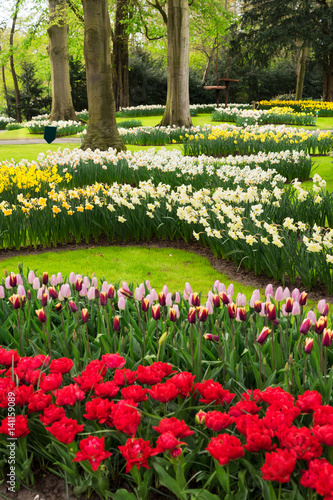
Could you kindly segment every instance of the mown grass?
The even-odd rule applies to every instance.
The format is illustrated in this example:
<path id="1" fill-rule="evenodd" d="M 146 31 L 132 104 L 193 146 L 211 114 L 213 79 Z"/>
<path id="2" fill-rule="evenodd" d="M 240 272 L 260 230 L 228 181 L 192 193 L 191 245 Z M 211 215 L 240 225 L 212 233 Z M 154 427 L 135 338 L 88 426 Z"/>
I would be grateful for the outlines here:
<path id="1" fill-rule="evenodd" d="M 190 282 L 194 291 L 201 292 L 206 296 L 217 278 L 228 287 L 231 282 L 226 276 L 213 268 L 208 259 L 200 256 L 193 252 L 171 248 L 123 247 L 114 246 L 106 247 L 97 247 L 70 251 L 51 251 L 40 254 L 33 254 L 7 258 L 0 261 L 0 276 L 4 274 L 5 270 L 18 272 L 18 266 L 22 264 L 25 270 L 29 268 L 41 274 L 46 270 L 50 276 L 61 271 L 64 278 L 72 272 L 90 276 L 94 273 L 99 280 L 104 278 L 109 282 L 116 283 L 120 281 L 132 282 L 136 285 L 149 279 L 152 285 L 159 293 L 164 285 L 168 285 L 171 292 L 178 291 L 183 293 L 185 282 Z M 249 300 L 255 287 L 247 286 L 234 282 L 235 288 L 235 293 L 244 293 Z"/>

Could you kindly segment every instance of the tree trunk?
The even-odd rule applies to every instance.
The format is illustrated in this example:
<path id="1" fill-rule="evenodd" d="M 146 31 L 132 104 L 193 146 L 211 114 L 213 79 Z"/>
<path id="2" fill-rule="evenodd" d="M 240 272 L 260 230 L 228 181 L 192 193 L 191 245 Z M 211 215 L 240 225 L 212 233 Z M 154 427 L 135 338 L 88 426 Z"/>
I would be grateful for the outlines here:
<path id="1" fill-rule="evenodd" d="M 71 93 L 69 70 L 68 35 L 68 29 L 66 11 L 66 0 L 49 0 L 49 12 L 50 26 L 47 31 L 49 39 L 48 44 L 48 51 L 50 59 L 52 90 L 52 103 L 50 119 L 55 121 L 62 120 L 77 120 L 73 104 Z"/>
<path id="2" fill-rule="evenodd" d="M 323 101 L 326 101 L 333 102 L 333 53 L 332 53 L 328 56 L 324 57 L 323 86 Z"/>
<path id="3" fill-rule="evenodd" d="M 295 100 L 297 101 L 302 99 L 303 90 L 305 73 L 306 67 L 306 61 L 310 51 L 306 46 L 304 46 L 298 51 L 296 67 L 296 71 L 295 71 L 297 79 L 296 84 L 296 89 Z"/>
<path id="4" fill-rule="evenodd" d="M 13 51 L 13 44 L 16 22 L 17 18 L 20 4 L 22 0 L 17 0 L 14 10 L 12 21 L 12 25 L 10 35 L 10 65 L 14 86 L 15 93 L 16 115 L 16 120 L 18 123 L 22 123 L 22 118 L 20 106 L 20 94 L 17 77 L 15 69 Z"/>
<path id="5" fill-rule="evenodd" d="M 129 14 L 128 9 L 128 0 L 117 0 L 115 25 L 114 32 L 113 47 L 112 60 L 114 72 L 113 88 L 115 100 L 115 106 L 117 111 L 122 107 L 129 107 L 129 71 L 128 67 L 129 55 L 128 43 L 129 41 L 128 36 L 126 33 L 126 26 L 123 21 L 127 19 Z"/>
<path id="6" fill-rule="evenodd" d="M 89 118 L 87 133 L 82 146 L 83 150 L 88 148 L 95 149 L 106 150 L 111 147 L 118 150 L 126 150 L 118 131 L 115 113 L 115 103 L 112 85 L 112 68 L 111 63 L 110 40 L 111 31 L 107 0 L 82 0 L 84 12 L 84 54 L 86 69 Z"/>
<path id="7" fill-rule="evenodd" d="M 192 122 L 190 113 L 189 98 L 189 13 L 188 0 L 168 0 L 168 18 L 167 29 L 168 51 L 167 97 L 165 112 L 159 126 L 170 126 L 174 125 L 179 126 L 192 127 Z"/>

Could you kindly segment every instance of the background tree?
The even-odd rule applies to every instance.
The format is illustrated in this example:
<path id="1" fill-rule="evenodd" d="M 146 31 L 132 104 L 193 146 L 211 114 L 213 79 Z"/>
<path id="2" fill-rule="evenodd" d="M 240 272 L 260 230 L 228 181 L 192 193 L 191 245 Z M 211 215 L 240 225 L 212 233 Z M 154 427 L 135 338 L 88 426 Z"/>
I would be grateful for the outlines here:
<path id="1" fill-rule="evenodd" d="M 83 150 L 88 148 L 95 149 L 106 150 L 110 147 L 119 150 L 124 150 L 126 149 L 119 134 L 116 121 L 115 110 L 115 103 L 112 85 L 112 73 L 110 43 L 110 21 L 108 11 L 108 4 L 107 0 L 82 0 L 84 15 L 84 53 L 86 70 L 89 119 L 87 132 L 82 146 Z"/>
<path id="2" fill-rule="evenodd" d="M 114 29 L 112 32 L 112 42 L 113 48 L 112 53 L 113 75 L 113 88 L 115 99 L 115 106 L 117 111 L 122 107 L 129 107 L 129 48 L 128 21 L 130 13 L 130 4 L 129 0 L 116 0 L 116 14 L 115 18 Z"/>
<path id="3" fill-rule="evenodd" d="M 16 71 L 14 61 L 14 38 L 16 23 L 19 11 L 20 5 L 22 4 L 22 0 L 16 0 L 12 17 L 12 26 L 11 26 L 9 42 L 10 48 L 10 55 L 9 57 L 11 72 L 13 80 L 15 92 L 15 98 L 16 120 L 19 124 L 22 120 L 20 105 L 20 93 Z"/>
<path id="4" fill-rule="evenodd" d="M 243 0 L 243 6 L 240 30 L 236 41 L 238 46 L 245 45 L 246 49 L 259 64 L 268 64 L 269 60 L 279 55 L 282 51 L 291 50 L 297 53 L 296 71 L 298 80 L 296 85 L 298 98 L 301 98 L 305 68 L 306 58 L 312 49 L 322 62 L 323 72 L 323 100 L 333 100 L 333 4 L 331 0 Z"/>
<path id="5" fill-rule="evenodd" d="M 52 105 L 50 119 L 55 121 L 62 120 L 77 120 L 73 104 L 71 93 L 69 71 L 68 33 L 67 17 L 66 10 L 66 0 L 49 0 L 49 16 L 50 24 L 47 30 L 49 38 L 48 51 L 50 59 L 52 88 Z"/>

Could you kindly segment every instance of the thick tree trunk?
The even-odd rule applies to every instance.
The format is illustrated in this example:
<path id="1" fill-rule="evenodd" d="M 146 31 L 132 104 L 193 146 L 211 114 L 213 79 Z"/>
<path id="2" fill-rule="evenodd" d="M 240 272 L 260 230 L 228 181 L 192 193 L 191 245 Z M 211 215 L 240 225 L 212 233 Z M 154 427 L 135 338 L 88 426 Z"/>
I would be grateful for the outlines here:
<path id="1" fill-rule="evenodd" d="M 297 56 L 296 68 L 296 72 L 295 70 L 297 80 L 296 83 L 296 89 L 295 100 L 297 101 L 302 99 L 303 90 L 304 82 L 306 67 L 306 61 L 310 51 L 309 48 L 305 47 L 301 48 Z"/>
<path id="2" fill-rule="evenodd" d="M 89 118 L 87 133 L 82 146 L 83 150 L 88 148 L 95 149 L 106 150 L 110 147 L 119 150 L 124 150 L 126 149 L 119 134 L 116 121 L 115 110 L 115 103 L 112 85 L 112 74 L 110 44 L 110 38 L 111 32 L 107 0 L 82 0 L 84 12 L 84 24 L 85 28 L 84 37 L 84 53 L 86 69 Z"/>
<path id="3" fill-rule="evenodd" d="M 129 41 L 128 36 L 126 33 L 126 26 L 123 21 L 128 18 L 128 0 L 117 0 L 115 24 L 114 31 L 112 60 L 114 72 L 113 89 L 114 93 L 116 110 L 118 111 L 120 107 L 129 107 L 129 71 L 128 67 L 129 55 L 128 43 Z"/>
<path id="4" fill-rule="evenodd" d="M 18 123 L 22 123 L 22 118 L 20 106 L 20 94 L 17 77 L 15 69 L 13 51 L 13 44 L 16 22 L 17 18 L 20 4 L 22 0 L 17 0 L 15 5 L 14 12 L 12 20 L 12 25 L 10 35 L 10 67 L 14 85 L 15 95 L 16 116 L 16 120 Z"/>
<path id="5" fill-rule="evenodd" d="M 332 52 L 329 56 L 325 57 L 324 58 L 323 84 L 323 101 L 326 101 L 333 102 L 333 54 Z"/>
<path id="6" fill-rule="evenodd" d="M 168 0 L 168 21 L 167 25 L 168 57 L 167 96 L 166 109 L 160 124 L 162 126 L 170 126 L 174 125 L 179 126 L 192 127 L 192 122 L 190 113 L 189 98 L 189 13 L 188 0 Z"/>
<path id="7" fill-rule="evenodd" d="M 49 0 L 49 12 L 50 26 L 47 31 L 49 39 L 48 44 L 48 51 L 50 59 L 51 71 L 52 93 L 52 103 L 50 119 L 55 121 L 62 120 L 77 120 L 72 100 L 70 83 L 69 70 L 68 35 L 68 29 L 66 11 L 66 0 Z"/>

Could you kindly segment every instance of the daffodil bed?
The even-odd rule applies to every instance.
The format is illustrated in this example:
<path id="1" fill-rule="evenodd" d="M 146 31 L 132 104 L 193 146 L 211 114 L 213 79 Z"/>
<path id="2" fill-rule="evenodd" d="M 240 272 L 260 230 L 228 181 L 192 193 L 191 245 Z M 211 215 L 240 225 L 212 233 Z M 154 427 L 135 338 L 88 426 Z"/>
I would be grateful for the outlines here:
<path id="1" fill-rule="evenodd" d="M 215 109 L 212 115 L 212 121 L 234 121 L 237 126 L 257 124 L 267 124 L 271 123 L 278 124 L 313 125 L 315 125 L 318 116 L 314 113 L 308 112 L 295 112 L 292 107 L 274 107 L 267 110 L 254 109 L 250 110 L 243 110 L 231 105 L 227 108 Z"/>

